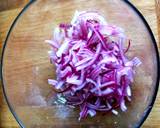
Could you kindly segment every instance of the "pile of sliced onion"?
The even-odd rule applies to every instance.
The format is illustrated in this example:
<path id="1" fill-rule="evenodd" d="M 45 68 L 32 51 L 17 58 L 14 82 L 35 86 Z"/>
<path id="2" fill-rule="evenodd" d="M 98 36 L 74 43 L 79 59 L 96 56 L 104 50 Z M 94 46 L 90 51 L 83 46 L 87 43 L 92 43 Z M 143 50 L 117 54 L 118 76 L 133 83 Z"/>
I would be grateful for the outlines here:
<path id="1" fill-rule="evenodd" d="M 126 54 L 129 49 L 130 45 L 130 41 L 128 41 L 124 33 L 123 29 L 113 25 L 109 25 L 101 15 L 96 12 L 80 12 L 76 11 L 74 16 L 70 24 L 66 24 L 62 23 L 54 31 L 54 38 L 51 40 L 46 40 L 46 42 L 50 44 L 52 49 L 49 53 L 51 63 L 56 66 L 56 72 L 57 76 L 56 80 L 52 79 L 49 79 L 48 82 L 57 92 L 63 94 L 66 100 L 66 104 L 79 107 L 80 109 L 80 113 L 79 120 L 83 118 L 87 117 L 88 113 L 91 117 L 95 116 L 98 111 L 102 111 L 105 112 L 110 111 L 114 114 L 118 115 L 117 107 L 124 111 L 128 110 L 125 104 L 126 101 L 131 101 L 131 84 L 133 80 L 135 72 L 135 67 L 139 66 L 142 62 L 135 56 L 131 61 L 127 58 Z M 126 49 L 123 44 L 129 42 Z"/>

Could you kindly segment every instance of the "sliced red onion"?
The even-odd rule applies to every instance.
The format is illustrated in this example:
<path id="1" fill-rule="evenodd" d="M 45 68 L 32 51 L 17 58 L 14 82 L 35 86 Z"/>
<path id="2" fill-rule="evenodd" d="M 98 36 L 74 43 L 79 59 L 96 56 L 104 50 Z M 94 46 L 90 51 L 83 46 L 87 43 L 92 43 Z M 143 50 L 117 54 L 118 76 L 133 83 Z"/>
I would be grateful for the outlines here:
<path id="1" fill-rule="evenodd" d="M 67 77 L 66 82 L 70 84 L 81 85 L 82 84 L 82 80 L 75 79 L 74 77 L 70 77 L 72 78 L 68 78 Z"/>
<path id="2" fill-rule="evenodd" d="M 127 111 L 127 106 L 124 104 L 128 101 L 131 101 L 131 84 L 134 80 L 135 68 L 139 66 L 141 63 L 140 59 L 137 56 L 132 59 L 128 59 L 126 54 L 131 46 L 130 39 L 126 49 L 123 44 L 128 41 L 123 29 L 114 25 L 109 25 L 105 20 L 99 13 L 91 11 L 86 11 L 80 12 L 76 11 L 74 16 L 70 24 L 61 23 L 54 31 L 53 39 L 45 41 L 51 45 L 51 50 L 49 53 L 51 63 L 56 66 L 56 80 L 48 79 L 48 83 L 53 86 L 53 87 L 57 93 L 61 94 L 62 98 L 57 96 L 59 102 L 71 106 L 80 107 L 80 115 L 79 120 L 86 118 L 89 114 L 92 118 L 99 111 L 107 112 L 110 111 L 117 116 L 118 112 L 116 109 L 120 108 L 123 111 Z"/>
<path id="3" fill-rule="evenodd" d="M 49 44 L 53 47 L 58 49 L 59 48 L 59 44 L 56 42 L 52 40 L 45 40 L 45 42 Z"/>
<path id="4" fill-rule="evenodd" d="M 89 58 L 84 58 L 84 59 L 80 61 L 75 64 L 76 67 L 88 62 L 89 61 L 94 58 L 90 57 L 87 57 Z"/>
<path id="5" fill-rule="evenodd" d="M 62 32 L 61 31 L 59 27 L 56 27 L 54 30 L 54 36 L 53 34 L 55 42 L 57 42 L 58 45 L 60 45 L 64 37 L 64 33 Z"/>
<path id="6" fill-rule="evenodd" d="M 126 88 L 126 92 L 128 96 L 131 96 L 131 91 L 130 86 L 127 86 Z"/>
<path id="7" fill-rule="evenodd" d="M 92 117 L 96 115 L 96 111 L 92 109 L 89 109 L 88 112 L 88 114 Z"/>
<path id="8" fill-rule="evenodd" d="M 118 115 L 118 111 L 117 111 L 113 109 L 112 108 L 112 113 L 116 115 Z"/>
<path id="9" fill-rule="evenodd" d="M 110 88 L 108 88 L 101 92 L 102 94 L 103 95 L 107 95 L 113 92 L 114 92 L 114 90 Z M 101 95 L 100 94 L 100 96 L 101 96 Z"/>
<path id="10" fill-rule="evenodd" d="M 97 49 L 93 58 L 91 61 L 83 65 L 77 67 L 77 71 L 81 70 L 93 64 L 97 59 L 100 54 L 101 48 L 102 48 L 100 43 L 97 47 Z"/>
<path id="11" fill-rule="evenodd" d="M 125 106 L 125 101 L 123 99 L 120 104 L 120 107 L 122 111 L 126 111 L 127 109 L 126 104 Z"/>
<path id="12" fill-rule="evenodd" d="M 67 66 L 65 69 L 60 72 L 60 76 L 63 78 L 70 74 L 72 74 L 72 70 L 70 66 Z"/>
<path id="13" fill-rule="evenodd" d="M 69 48 L 69 40 L 67 38 L 62 45 L 60 47 L 56 53 L 57 56 L 60 57 L 63 55 L 61 54 L 66 54 Z"/>
<path id="14" fill-rule="evenodd" d="M 52 85 L 56 85 L 58 82 L 57 81 L 52 79 L 48 79 L 48 84 Z"/>
<path id="15" fill-rule="evenodd" d="M 56 89 L 61 89 L 65 82 L 63 81 L 59 81 L 55 86 Z"/>

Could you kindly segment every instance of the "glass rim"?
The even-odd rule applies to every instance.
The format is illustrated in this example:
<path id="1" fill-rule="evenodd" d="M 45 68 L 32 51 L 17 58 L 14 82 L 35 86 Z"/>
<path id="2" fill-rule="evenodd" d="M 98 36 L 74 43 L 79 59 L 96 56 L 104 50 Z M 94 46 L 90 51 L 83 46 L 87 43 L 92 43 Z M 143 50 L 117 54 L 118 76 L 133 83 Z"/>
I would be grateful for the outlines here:
<path id="1" fill-rule="evenodd" d="M 159 60 L 159 56 L 157 44 L 155 38 L 151 29 L 149 25 L 144 17 L 141 13 L 131 2 L 124 0 L 123 1 L 132 9 L 133 9 L 140 18 L 144 24 L 148 31 L 150 36 L 153 43 L 154 49 L 155 49 L 157 64 L 157 72 L 156 85 L 154 90 L 153 97 L 152 96 L 151 101 L 148 106 L 150 106 L 147 110 L 143 117 L 138 121 L 136 127 L 134 128 L 140 128 L 144 122 L 147 118 L 153 107 L 154 103 L 155 102 L 158 91 L 159 85 L 159 80 L 160 76 L 159 71 L 160 73 L 160 66 L 159 68 L 160 63 Z M 21 128 L 25 128 L 25 127 L 14 110 L 8 99 L 6 92 L 5 87 L 3 76 L 3 63 L 5 50 L 7 43 L 9 37 L 15 25 L 18 20 L 28 8 L 28 7 L 32 5 L 36 0 L 30 0 L 23 8 L 18 15 L 14 20 L 11 26 L 10 27 L 5 40 L 3 44 L 1 58 L 1 69 L 0 74 L 3 93 L 4 96 L 10 111 Z"/>

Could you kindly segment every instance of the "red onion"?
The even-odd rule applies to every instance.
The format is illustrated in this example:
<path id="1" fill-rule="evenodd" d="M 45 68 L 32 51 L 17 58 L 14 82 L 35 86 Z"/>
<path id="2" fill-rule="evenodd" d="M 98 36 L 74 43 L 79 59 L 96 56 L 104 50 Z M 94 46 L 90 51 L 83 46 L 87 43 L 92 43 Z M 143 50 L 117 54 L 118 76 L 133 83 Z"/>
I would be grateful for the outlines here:
<path id="1" fill-rule="evenodd" d="M 65 97 L 67 104 L 79 107 L 81 111 L 80 114 L 79 120 L 83 118 L 87 117 L 88 114 L 92 117 L 96 115 L 97 111 L 110 111 L 117 116 L 118 112 L 115 110 L 118 106 L 123 112 L 127 110 L 125 103 L 127 99 L 131 100 L 131 84 L 133 81 L 135 72 L 135 68 L 141 64 L 141 61 L 136 57 L 131 60 L 127 58 L 126 54 L 129 50 L 131 41 L 129 39 L 128 47 L 125 49 L 123 45 L 127 40 L 123 29 L 118 27 L 114 25 L 109 25 L 101 15 L 96 12 L 78 12 L 77 10 L 70 24 L 60 24 L 54 31 L 54 39 L 45 41 L 51 45 L 50 57 L 51 63 L 56 66 L 57 80 L 48 79 L 48 83 L 52 85 L 55 90 L 60 93 Z"/>

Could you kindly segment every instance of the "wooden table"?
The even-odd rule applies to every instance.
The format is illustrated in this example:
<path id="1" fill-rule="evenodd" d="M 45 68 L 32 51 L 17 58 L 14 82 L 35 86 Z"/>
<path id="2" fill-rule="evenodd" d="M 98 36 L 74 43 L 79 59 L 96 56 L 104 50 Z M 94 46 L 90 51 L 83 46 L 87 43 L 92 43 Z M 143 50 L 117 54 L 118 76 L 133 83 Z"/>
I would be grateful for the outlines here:
<path id="1" fill-rule="evenodd" d="M 24 6 L 30 0 L 0 0 L 0 49 L 1 49 L 6 36 L 7 31 L 8 31 L 10 26 L 14 19 Z M 152 30 L 155 36 L 157 43 L 159 49 L 160 47 L 160 4 L 160 0 L 155 0 L 157 1 L 151 0 L 131 0 L 131 1 L 142 13 L 145 17 L 151 27 Z M 15 128 L 19 127 L 17 123 L 13 117 L 7 106 L 2 93 L 2 89 L 0 85 L 0 128 Z M 157 98 L 151 113 L 143 125 L 144 128 L 160 128 L 160 88 L 158 93 Z"/>

